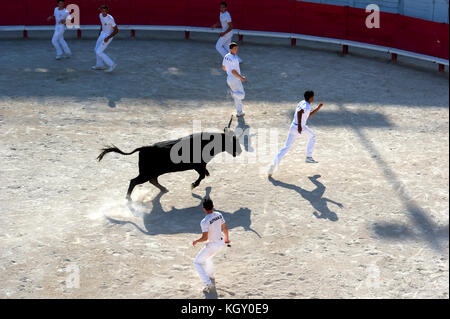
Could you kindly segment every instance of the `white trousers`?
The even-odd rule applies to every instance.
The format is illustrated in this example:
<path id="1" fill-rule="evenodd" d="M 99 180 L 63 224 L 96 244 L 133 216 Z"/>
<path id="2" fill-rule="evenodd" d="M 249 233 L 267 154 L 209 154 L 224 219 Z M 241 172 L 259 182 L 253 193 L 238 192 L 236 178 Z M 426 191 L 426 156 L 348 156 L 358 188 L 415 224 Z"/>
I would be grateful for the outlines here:
<path id="1" fill-rule="evenodd" d="M 99 67 L 105 67 L 105 64 L 110 67 L 115 64 L 114 63 L 110 57 L 104 53 L 104 52 L 109 45 L 113 39 L 114 38 L 110 38 L 105 44 L 104 39 L 108 36 L 106 33 L 102 32 L 101 33 L 97 41 L 95 48 L 96 58 L 97 58 L 96 62 L 96 66 Z"/>
<path id="2" fill-rule="evenodd" d="M 231 94 L 234 100 L 237 113 L 243 112 L 242 111 L 242 101 L 245 97 L 245 92 L 241 80 L 237 78 L 234 76 L 228 76 L 227 79 L 227 83 L 230 88 L 231 92 Z"/>
<path id="3" fill-rule="evenodd" d="M 311 158 L 314 147 L 316 141 L 316 137 L 313 131 L 306 126 L 302 128 L 302 132 L 300 135 L 298 132 L 298 126 L 292 124 L 290 128 L 288 136 L 284 147 L 280 151 L 275 158 L 273 162 L 273 167 L 277 167 L 284 156 L 291 147 L 297 137 L 301 136 L 306 138 L 308 142 L 307 143 L 306 156 Z"/>
<path id="4" fill-rule="evenodd" d="M 58 57 L 62 56 L 63 52 L 68 55 L 71 55 L 71 51 L 68 45 L 64 39 L 65 25 L 61 24 L 55 25 L 55 29 L 54 34 L 52 38 L 52 43 L 56 50 L 56 54 Z"/>
<path id="5" fill-rule="evenodd" d="M 204 285 L 212 284 L 210 278 L 214 278 L 214 270 L 213 257 L 221 250 L 224 245 L 223 241 L 207 243 L 205 247 L 200 250 L 194 261 L 194 265 L 197 271 L 200 278 Z"/>
<path id="6" fill-rule="evenodd" d="M 223 36 L 219 37 L 219 38 L 216 44 L 216 49 L 222 56 L 223 57 L 227 54 L 229 53 L 229 45 L 231 44 L 233 35 L 233 31 L 230 31 L 230 32 Z"/>

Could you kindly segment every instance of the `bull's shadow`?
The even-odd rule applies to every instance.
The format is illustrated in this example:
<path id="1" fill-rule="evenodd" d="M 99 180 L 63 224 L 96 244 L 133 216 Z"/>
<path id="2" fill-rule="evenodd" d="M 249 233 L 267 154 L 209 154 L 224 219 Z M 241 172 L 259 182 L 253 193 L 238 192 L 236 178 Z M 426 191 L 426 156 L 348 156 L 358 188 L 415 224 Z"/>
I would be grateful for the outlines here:
<path id="1" fill-rule="evenodd" d="M 131 221 L 122 220 L 106 217 L 110 222 L 121 225 L 130 224 L 143 233 L 147 235 L 190 233 L 201 234 L 200 222 L 205 216 L 202 206 L 202 197 L 196 194 L 192 194 L 193 197 L 199 199 L 199 204 L 195 206 L 186 208 L 178 209 L 172 206 L 171 210 L 164 210 L 160 202 L 164 193 L 160 192 L 149 204 L 139 204 L 149 211 L 141 215 L 143 219 L 144 228 Z M 216 209 L 214 209 L 222 214 L 226 222 L 228 229 L 243 227 L 245 231 L 251 231 L 260 237 L 258 233 L 251 228 L 251 210 L 247 208 L 241 208 L 233 213 L 226 212 Z M 135 208 L 130 203 L 129 207 L 133 214 L 137 216 Z M 208 186 L 205 197 L 209 196 L 210 190 Z"/>
<path id="2" fill-rule="evenodd" d="M 300 187 L 295 185 L 282 182 L 276 180 L 271 177 L 268 179 L 276 186 L 280 186 L 285 188 L 294 190 L 299 193 L 302 197 L 310 202 L 312 207 L 316 210 L 313 213 L 314 216 L 320 219 L 327 219 L 331 221 L 337 221 L 338 217 L 336 213 L 330 210 L 327 203 L 332 203 L 340 208 L 344 208 L 342 204 L 334 201 L 323 196 L 326 188 L 323 184 L 318 181 L 319 175 L 309 176 L 309 178 L 316 187 L 313 191 L 308 191 Z"/>

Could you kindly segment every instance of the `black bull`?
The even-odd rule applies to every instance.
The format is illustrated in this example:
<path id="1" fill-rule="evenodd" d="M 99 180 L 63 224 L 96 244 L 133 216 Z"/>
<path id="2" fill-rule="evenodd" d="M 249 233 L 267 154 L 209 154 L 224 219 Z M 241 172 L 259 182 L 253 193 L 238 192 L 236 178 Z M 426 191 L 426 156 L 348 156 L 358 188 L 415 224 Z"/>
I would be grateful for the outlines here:
<path id="1" fill-rule="evenodd" d="M 125 153 L 115 146 L 104 148 L 97 158 L 100 162 L 106 153 L 115 152 L 124 155 L 130 155 L 139 151 L 139 175 L 130 181 L 126 198 L 130 201 L 132 192 L 135 186 L 148 182 L 159 188 L 163 193 L 169 191 L 158 183 L 158 176 L 168 173 L 190 170 L 195 170 L 199 175 L 198 179 L 192 184 L 192 188 L 197 187 L 204 178 L 209 175 L 206 165 L 212 160 L 214 156 L 225 151 L 235 157 L 242 152 L 239 142 L 235 134 L 226 127 L 223 133 L 213 133 L 205 132 L 194 134 L 175 140 L 161 142 L 148 146 L 138 148 L 129 153 Z"/>

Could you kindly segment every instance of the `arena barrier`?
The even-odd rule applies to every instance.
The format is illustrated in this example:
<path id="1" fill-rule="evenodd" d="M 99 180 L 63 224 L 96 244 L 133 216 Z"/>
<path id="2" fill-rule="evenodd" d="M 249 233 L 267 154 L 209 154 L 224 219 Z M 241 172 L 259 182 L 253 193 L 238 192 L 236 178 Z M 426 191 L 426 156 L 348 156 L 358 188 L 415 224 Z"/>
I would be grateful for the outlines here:
<path id="1" fill-rule="evenodd" d="M 390 53 L 392 61 L 396 61 L 398 56 L 405 56 L 437 63 L 441 72 L 449 63 L 449 25 L 380 11 L 380 28 L 367 28 L 365 22 L 368 14 L 364 9 L 291 0 L 228 0 L 229 10 L 236 28 L 235 32 L 241 41 L 245 35 L 284 38 L 289 39 L 294 47 L 297 39 L 336 44 L 342 46 L 342 53 L 347 54 L 350 47 L 356 47 Z M 192 32 L 200 32 L 219 33 L 219 29 L 212 29 L 207 27 L 218 21 L 218 5 L 220 1 L 204 0 L 88 0 L 74 0 L 80 10 L 80 26 L 77 30 L 78 37 L 82 36 L 82 30 L 98 30 L 98 6 L 104 3 L 110 6 L 110 10 L 121 30 L 129 30 L 133 38 L 138 30 L 165 31 L 183 31 L 187 40 Z M 41 30 L 52 30 L 54 26 L 46 21 L 55 6 L 55 0 L 32 1 L 1 0 L 2 8 L 0 12 L 0 31 L 22 31 L 24 39 L 28 37 L 28 31 Z"/>

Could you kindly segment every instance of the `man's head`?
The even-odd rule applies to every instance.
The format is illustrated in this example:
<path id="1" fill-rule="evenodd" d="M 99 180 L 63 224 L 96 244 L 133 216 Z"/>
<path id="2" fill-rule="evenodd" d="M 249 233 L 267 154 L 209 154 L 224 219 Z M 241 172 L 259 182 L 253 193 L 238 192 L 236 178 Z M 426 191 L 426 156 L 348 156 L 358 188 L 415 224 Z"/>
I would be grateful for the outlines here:
<path id="1" fill-rule="evenodd" d="M 227 10 L 227 3 L 225 2 L 221 2 L 220 5 L 220 12 L 225 13 Z"/>
<path id="2" fill-rule="evenodd" d="M 312 91 L 305 91 L 304 95 L 305 101 L 309 102 L 307 103 L 312 103 L 314 99 L 314 92 Z"/>
<path id="3" fill-rule="evenodd" d="M 57 6 L 61 8 L 63 8 L 65 5 L 65 1 L 63 0 L 57 0 Z"/>
<path id="4" fill-rule="evenodd" d="M 233 55 L 237 54 L 238 50 L 238 44 L 234 42 L 233 42 L 229 45 L 230 53 L 232 53 Z"/>
<path id="5" fill-rule="evenodd" d="M 109 9 L 107 5 L 102 5 L 100 8 L 100 10 L 104 17 L 105 16 L 108 14 Z"/>
<path id="6" fill-rule="evenodd" d="M 213 201 L 208 197 L 203 200 L 203 205 L 202 205 L 204 210 L 206 214 L 208 214 L 212 213 L 214 205 L 213 206 Z"/>

